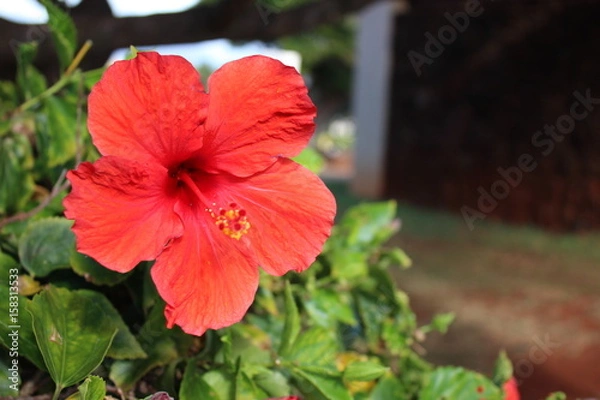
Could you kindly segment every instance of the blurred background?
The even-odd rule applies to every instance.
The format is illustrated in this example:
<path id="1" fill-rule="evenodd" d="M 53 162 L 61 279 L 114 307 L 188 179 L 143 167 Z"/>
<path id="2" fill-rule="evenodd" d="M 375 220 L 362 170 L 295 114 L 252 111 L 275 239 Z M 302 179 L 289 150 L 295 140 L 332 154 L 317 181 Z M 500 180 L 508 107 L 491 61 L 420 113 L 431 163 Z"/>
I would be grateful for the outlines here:
<path id="1" fill-rule="evenodd" d="M 322 175 L 337 196 L 341 212 L 351 204 L 370 199 L 397 198 L 403 231 L 393 240 L 413 258 L 413 268 L 396 274 L 399 287 L 407 292 L 423 322 L 436 312 L 454 311 L 457 320 L 445 336 L 433 336 L 423 345 L 426 358 L 439 363 L 459 365 L 490 373 L 499 350 L 507 348 L 524 399 L 536 399 L 554 390 L 564 390 L 571 398 L 600 397 L 600 210 L 600 24 L 600 2 L 591 0 L 397 0 L 170 0 L 85 0 L 62 3 L 76 21 L 80 42 L 90 38 L 95 44 L 81 66 L 88 70 L 125 56 L 129 45 L 187 57 L 205 77 L 226 62 L 255 53 L 272 56 L 298 69 L 304 76 L 319 110 L 318 129 L 311 145 L 328 160 Z M 16 64 L 13 49 L 18 41 L 37 40 L 42 43 L 36 64 L 51 80 L 59 77 L 43 8 L 33 0 L 19 0 L 0 4 L 0 79 L 14 79 Z"/>

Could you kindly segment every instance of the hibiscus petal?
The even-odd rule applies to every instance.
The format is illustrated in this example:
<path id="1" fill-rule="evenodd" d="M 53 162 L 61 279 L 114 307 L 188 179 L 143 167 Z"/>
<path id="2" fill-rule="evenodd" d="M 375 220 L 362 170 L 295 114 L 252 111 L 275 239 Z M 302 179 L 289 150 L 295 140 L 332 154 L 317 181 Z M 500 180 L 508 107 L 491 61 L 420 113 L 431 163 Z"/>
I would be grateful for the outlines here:
<path id="1" fill-rule="evenodd" d="M 152 277 L 161 296 L 167 303 L 165 314 L 170 328 L 176 323 L 188 334 L 201 335 L 208 329 L 217 329 L 231 325 L 241 320 L 254 299 L 258 284 L 259 273 L 256 261 L 248 253 L 243 244 L 225 236 L 218 230 L 208 212 L 201 206 L 195 205 L 189 206 L 185 201 L 176 207 L 176 211 L 181 214 L 185 227 L 185 231 L 182 237 L 175 240 L 158 258 L 151 271 Z"/>
<path id="2" fill-rule="evenodd" d="M 72 185 L 72 191 L 64 200 L 66 218 L 77 220 L 72 228 L 76 236 L 78 251 L 91 256 L 106 267 L 119 272 L 127 272 L 142 260 L 154 260 L 161 252 L 169 241 L 183 234 L 182 223 L 178 215 L 173 211 L 174 203 L 167 195 L 169 182 L 167 170 L 159 165 L 145 164 L 116 157 L 106 156 L 93 163 L 83 162 L 77 169 L 68 172 L 67 177 Z"/>
<path id="3" fill-rule="evenodd" d="M 265 169 L 277 161 L 278 156 L 291 157 L 297 155 L 306 146 L 314 131 L 314 118 L 317 110 L 307 94 L 307 89 L 302 78 L 294 68 L 286 66 L 276 60 L 262 56 L 252 56 L 228 63 L 212 74 L 209 80 L 210 98 L 204 143 L 200 156 L 205 171 L 212 172 L 225 171 L 238 176 L 248 176 Z"/>
<path id="4" fill-rule="evenodd" d="M 333 195 L 316 175 L 289 159 L 280 159 L 277 163 L 262 172 L 247 178 L 228 177 L 224 174 L 206 177 L 198 180 L 200 189 L 219 206 L 227 210 L 231 208 L 229 204 L 234 203 L 236 210 L 242 210 L 250 227 L 239 239 L 252 249 L 259 265 L 268 273 L 274 275 L 282 275 L 290 270 L 301 271 L 309 267 L 321 251 L 324 243 L 330 234 L 336 211 L 336 204 Z"/>
<path id="5" fill-rule="evenodd" d="M 103 155 L 114 155 L 144 161 L 151 160 L 169 168 L 187 158 L 202 146 L 202 124 L 206 117 L 206 108 L 207 96 L 201 83 L 199 74 L 189 62 L 179 56 L 162 56 L 153 52 L 140 52 L 135 59 L 116 62 L 107 69 L 99 83 L 95 85 L 89 97 L 89 113 L 88 126 L 95 145 Z"/>

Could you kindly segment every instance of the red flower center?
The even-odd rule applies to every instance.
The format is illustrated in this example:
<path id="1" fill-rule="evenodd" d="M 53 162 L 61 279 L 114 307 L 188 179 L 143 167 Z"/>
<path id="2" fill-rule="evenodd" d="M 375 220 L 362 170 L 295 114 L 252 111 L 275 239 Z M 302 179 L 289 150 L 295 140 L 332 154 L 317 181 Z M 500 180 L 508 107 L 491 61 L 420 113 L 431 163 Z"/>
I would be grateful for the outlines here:
<path id="1" fill-rule="evenodd" d="M 251 226 L 248 220 L 246 211 L 233 202 L 229 203 L 228 207 L 224 208 L 220 207 L 217 209 L 217 204 L 209 201 L 199 188 L 193 177 L 199 171 L 195 168 L 186 166 L 183 164 L 169 172 L 169 177 L 175 180 L 178 188 L 186 187 L 189 191 L 199 202 L 214 220 L 219 230 L 229 237 L 238 240 L 248 232 Z M 189 207 L 193 206 L 192 202 Z"/>

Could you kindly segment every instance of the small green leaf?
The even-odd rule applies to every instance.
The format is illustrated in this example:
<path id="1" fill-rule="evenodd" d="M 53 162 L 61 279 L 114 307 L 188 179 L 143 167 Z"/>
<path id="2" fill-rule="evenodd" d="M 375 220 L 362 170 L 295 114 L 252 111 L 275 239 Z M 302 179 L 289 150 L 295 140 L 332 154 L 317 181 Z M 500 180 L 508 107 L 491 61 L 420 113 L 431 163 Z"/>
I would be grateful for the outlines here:
<path id="1" fill-rule="evenodd" d="M 286 279 L 285 286 L 285 324 L 280 346 L 278 351 L 280 355 L 284 355 L 289 352 L 297 337 L 300 331 L 300 321 L 297 306 L 293 297 L 292 291 L 290 283 Z"/>
<path id="2" fill-rule="evenodd" d="M 172 340 L 166 339 L 158 341 L 152 350 L 145 349 L 149 357 L 142 359 L 117 361 L 111 366 L 110 373 L 110 378 L 117 386 L 123 390 L 128 390 L 134 386 L 145 374 L 154 368 L 167 364 L 173 361 L 177 358 L 178 354 L 175 349 L 175 344 Z"/>
<path id="3" fill-rule="evenodd" d="M 290 386 L 286 377 L 277 371 L 262 367 L 254 367 L 252 377 L 255 383 L 271 397 L 282 397 L 290 395 Z"/>
<path id="4" fill-rule="evenodd" d="M 114 322 L 108 318 L 102 309 L 97 303 L 96 293 L 87 290 L 71 291 L 65 289 L 49 286 L 46 290 L 34 297 L 28 308 L 33 320 L 33 328 L 37 342 L 49 372 L 59 391 L 78 382 L 83 379 L 99 366 L 106 354 L 117 332 Z"/>
<path id="5" fill-rule="evenodd" d="M 205 382 L 202 376 L 203 374 L 196 364 L 195 360 L 190 360 L 187 365 L 184 374 L 179 393 L 180 400 L 195 400 L 199 399 L 214 400 L 219 400 L 220 398 L 217 393 L 209 384 Z"/>
<path id="6" fill-rule="evenodd" d="M 406 269 L 412 266 L 412 261 L 410 257 L 402 250 L 398 248 L 394 248 L 390 250 L 384 250 L 381 255 L 381 260 L 389 264 L 396 265 Z"/>
<path id="7" fill-rule="evenodd" d="M 24 99 L 28 100 L 44 92 L 47 88 L 46 78 L 33 66 L 33 61 L 37 53 L 38 46 L 37 42 L 20 43 L 17 50 L 17 68 L 16 81 Z"/>
<path id="8" fill-rule="evenodd" d="M 263 391 L 244 371 L 240 366 L 238 362 L 238 369 L 235 378 L 235 400 L 249 400 L 264 399 L 268 397 L 268 394 Z"/>
<path id="9" fill-rule="evenodd" d="M 389 239 L 399 228 L 399 222 L 395 219 L 396 209 L 396 205 L 395 201 L 387 201 L 389 202 L 363 203 L 356 206 L 347 211 L 339 225 L 341 229 L 347 236 L 348 244 L 354 246 L 358 245 L 363 246 L 368 245 L 372 246 L 381 244 Z"/>
<path id="10" fill-rule="evenodd" d="M 501 387 L 506 382 L 513 376 L 513 368 L 512 363 L 508 357 L 508 356 L 505 350 L 501 351 L 495 364 L 493 375 L 493 381 L 497 386 Z"/>
<path id="11" fill-rule="evenodd" d="M 13 137 L 9 136 L 4 137 L 0 137 L 0 214 L 10 214 L 15 213 L 23 209 L 33 194 L 35 185 L 31 171 L 33 167 L 33 158 L 31 146 L 27 138 L 21 135 L 17 135 Z"/>
<path id="12" fill-rule="evenodd" d="M 438 314 L 434 316 L 429 326 L 432 331 L 436 331 L 445 334 L 448 329 L 455 319 L 455 315 L 452 313 L 444 313 L 442 314 Z"/>
<path id="13" fill-rule="evenodd" d="M 123 320 L 118 312 L 105 296 L 96 292 L 90 292 L 89 296 L 102 311 L 106 319 L 112 321 L 114 325 L 118 330 L 107 353 L 107 356 L 117 360 L 128 359 L 147 358 L 146 354 Z"/>
<path id="14" fill-rule="evenodd" d="M 360 293 L 356 295 L 356 300 L 358 313 L 364 328 L 364 333 L 368 344 L 373 348 L 377 348 L 379 345 L 383 322 L 390 311 L 390 305 L 382 303 L 376 299 L 364 293 Z M 392 328 L 392 334 L 394 338 L 399 337 L 398 333 Z"/>
<path id="15" fill-rule="evenodd" d="M 256 326 L 243 324 L 237 324 L 232 326 L 228 330 L 230 337 L 231 345 L 229 357 L 234 360 L 241 358 L 244 363 L 255 365 L 269 365 L 272 361 L 270 350 L 272 347 L 270 337 L 263 331 Z"/>
<path id="16" fill-rule="evenodd" d="M 307 147 L 298 155 L 292 159 L 314 173 L 319 174 L 323 169 L 325 165 L 325 160 L 323 156 L 311 147 Z"/>
<path id="17" fill-rule="evenodd" d="M 299 383 L 298 386 L 303 395 L 316 399 L 339 400 L 351 400 L 352 398 L 350 394 L 343 384 L 341 377 L 336 377 L 326 374 L 320 374 L 300 368 L 292 368 L 292 374 Z"/>
<path id="18" fill-rule="evenodd" d="M 11 81 L 0 81 L 0 137 L 4 135 L 9 131 L 11 124 L 10 112 L 19 105 L 19 97 L 17 87 L 15 83 Z"/>
<path id="19" fill-rule="evenodd" d="M 70 16 L 56 5 L 49 0 L 40 0 L 41 2 L 47 10 L 49 17 L 48 25 L 49 25 L 52 35 L 53 40 L 58 56 L 61 69 L 63 70 L 67 68 L 73 59 L 77 44 L 77 33 L 75 25 Z"/>
<path id="20" fill-rule="evenodd" d="M 213 399 L 224 400 L 235 399 L 235 374 L 218 369 L 213 369 L 203 375 L 202 378 L 216 394 L 217 397 Z"/>
<path id="21" fill-rule="evenodd" d="M 32 222 L 19 242 L 19 256 L 22 264 L 29 271 L 32 276 L 44 277 L 53 271 L 59 269 L 70 268 L 69 260 L 70 254 L 75 244 L 75 239 L 71 230 L 72 222 L 63 218 L 47 218 Z"/>
<path id="22" fill-rule="evenodd" d="M 325 328 L 330 327 L 335 327 L 337 322 L 341 322 L 352 326 L 357 323 L 352 309 L 349 304 L 349 299 L 343 294 L 327 289 L 323 289 L 314 291 L 311 296 L 304 304 L 306 310 L 316 324 Z"/>
<path id="23" fill-rule="evenodd" d="M 110 270 L 99 263 L 89 256 L 82 254 L 73 249 L 70 255 L 70 264 L 75 273 L 85 278 L 85 280 L 96 285 L 102 285 L 113 286 L 122 282 L 131 274 L 127 273 L 120 273 Z"/>
<path id="24" fill-rule="evenodd" d="M 368 262 L 369 254 L 362 250 L 355 250 L 344 247 L 340 247 L 327 253 L 332 265 L 332 276 L 339 279 L 355 280 L 365 277 L 368 273 Z"/>
<path id="25" fill-rule="evenodd" d="M 164 305 L 158 304 L 153 307 L 145 323 L 137 336 L 137 340 L 141 345 L 142 349 L 146 352 L 147 357 L 142 359 L 126 360 L 118 360 L 112 364 L 109 377 L 120 389 L 127 390 L 134 386 L 139 380 L 143 376 L 152 369 L 157 367 L 166 365 L 176 360 L 179 356 L 179 347 L 185 348 L 188 347 L 192 337 L 183 333 L 179 328 L 167 329 L 163 309 Z"/>
<path id="26" fill-rule="evenodd" d="M 504 396 L 500 388 L 495 385 L 483 375 L 456 367 L 443 367 L 435 370 L 427 376 L 424 386 L 421 390 L 419 396 L 420 400 L 458 399 L 465 400 L 479 400 L 483 398 L 487 400 L 502 400 Z"/>
<path id="27" fill-rule="evenodd" d="M 291 350 L 284 358 L 293 362 L 297 365 L 310 366 L 326 366 L 333 365 L 335 361 L 336 353 L 339 349 L 339 344 L 333 331 L 319 327 L 315 327 L 299 335 L 297 340 L 295 341 Z"/>
<path id="28" fill-rule="evenodd" d="M 103 379 L 97 376 L 88 376 L 82 384 L 78 386 L 79 392 L 68 398 L 68 400 L 104 400 L 106 393 L 106 385 Z"/>
<path id="29" fill-rule="evenodd" d="M 67 104 L 64 100 L 53 96 L 44 99 L 42 112 L 37 115 L 36 145 L 40 154 L 43 158 L 46 167 L 53 167 L 64 164 L 75 156 L 76 150 L 77 111 L 75 105 Z"/>
<path id="30" fill-rule="evenodd" d="M 402 382 L 393 376 L 386 376 L 377 383 L 370 395 L 370 400 L 388 400 L 392 399 L 399 400 L 410 400 L 414 398 L 407 393 Z"/>
<path id="31" fill-rule="evenodd" d="M 377 379 L 389 371 L 389 368 L 382 366 L 379 362 L 371 361 L 357 361 L 348 365 L 344 371 L 343 378 L 348 381 L 371 381 Z"/>

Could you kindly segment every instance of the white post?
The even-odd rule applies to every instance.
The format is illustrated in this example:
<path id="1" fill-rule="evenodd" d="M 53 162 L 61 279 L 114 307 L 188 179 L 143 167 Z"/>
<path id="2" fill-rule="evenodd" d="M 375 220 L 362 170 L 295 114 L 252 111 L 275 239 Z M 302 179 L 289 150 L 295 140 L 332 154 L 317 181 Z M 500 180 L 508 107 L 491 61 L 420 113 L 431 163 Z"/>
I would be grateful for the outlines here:
<path id="1" fill-rule="evenodd" d="M 357 40 L 356 69 L 354 79 L 353 102 L 353 110 L 355 118 L 357 135 L 355 149 L 355 175 L 352 182 L 352 191 L 358 195 L 370 198 L 377 198 L 383 194 L 384 187 L 385 165 L 389 116 L 389 102 L 391 82 L 392 52 L 395 16 L 399 5 L 397 1 L 385 0 L 369 5 L 361 14 Z"/>

